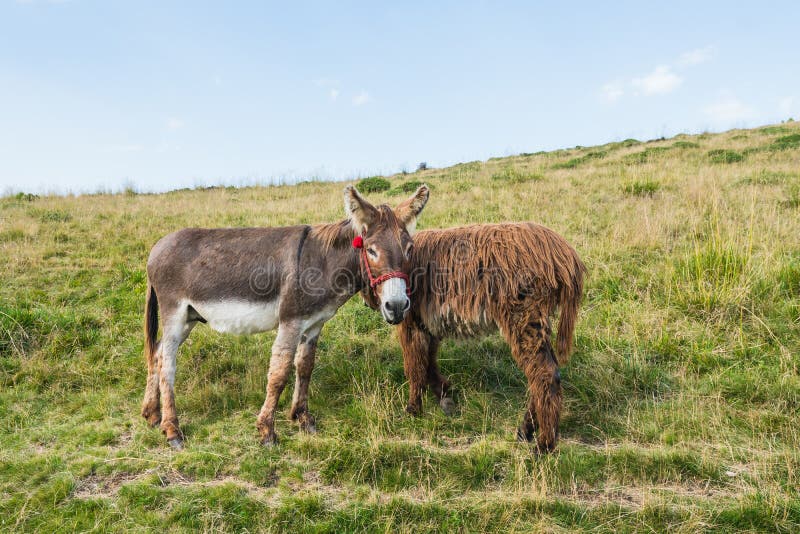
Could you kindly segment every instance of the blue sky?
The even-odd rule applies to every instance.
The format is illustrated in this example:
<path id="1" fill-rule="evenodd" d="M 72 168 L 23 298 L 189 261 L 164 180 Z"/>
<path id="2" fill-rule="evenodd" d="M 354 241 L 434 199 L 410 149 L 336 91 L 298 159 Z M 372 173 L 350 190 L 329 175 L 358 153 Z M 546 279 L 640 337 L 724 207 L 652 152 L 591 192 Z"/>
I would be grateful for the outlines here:
<path id="1" fill-rule="evenodd" d="M 343 179 L 415 168 L 420 160 L 438 166 L 502 155 L 619 140 L 760 125 L 800 115 L 800 45 L 797 41 L 800 2 L 665 2 L 277 2 L 140 2 L 73 0 L 0 0 L 0 191 L 89 192 L 132 185 L 148 192 L 211 184 L 243 184 L 316 177 Z"/>

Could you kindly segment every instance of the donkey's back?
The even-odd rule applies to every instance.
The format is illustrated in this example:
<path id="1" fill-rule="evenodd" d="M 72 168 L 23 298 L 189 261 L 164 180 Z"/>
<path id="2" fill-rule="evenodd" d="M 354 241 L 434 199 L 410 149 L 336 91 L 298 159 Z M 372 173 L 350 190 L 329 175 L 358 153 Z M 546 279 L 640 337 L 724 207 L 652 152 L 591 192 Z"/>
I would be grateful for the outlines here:
<path id="1" fill-rule="evenodd" d="M 419 276 L 415 277 L 414 304 L 424 325 L 439 337 L 474 337 L 497 327 L 504 328 L 515 318 L 535 314 L 549 317 L 557 306 L 561 306 L 561 324 L 559 328 L 558 351 L 563 364 L 571 351 L 575 315 L 582 295 L 585 267 L 574 249 L 563 237 L 546 227 L 533 223 L 482 224 L 439 230 L 421 231 L 415 235 L 414 265 Z"/>
<path id="2" fill-rule="evenodd" d="M 310 230 L 307 225 L 273 228 L 222 228 L 218 229 L 188 228 L 170 234 L 158 241 L 151 251 L 147 265 L 148 280 L 158 292 L 162 307 L 167 303 L 164 299 L 184 299 L 213 302 L 238 300 L 247 301 L 269 301 L 278 297 L 283 282 L 295 267 L 298 250 L 302 246 L 303 236 Z M 252 286 L 261 283 L 259 288 Z"/>

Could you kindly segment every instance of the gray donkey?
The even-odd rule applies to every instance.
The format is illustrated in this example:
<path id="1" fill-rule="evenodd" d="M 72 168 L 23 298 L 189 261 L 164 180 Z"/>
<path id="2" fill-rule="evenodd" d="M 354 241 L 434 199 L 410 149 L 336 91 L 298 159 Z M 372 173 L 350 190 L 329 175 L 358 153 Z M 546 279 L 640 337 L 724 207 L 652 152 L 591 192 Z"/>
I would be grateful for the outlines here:
<path id="1" fill-rule="evenodd" d="M 183 439 L 175 409 L 174 388 L 177 351 L 197 323 L 204 323 L 222 333 L 249 334 L 277 329 L 270 360 L 266 398 L 256 422 L 264 446 L 277 443 L 274 416 L 278 400 L 287 382 L 293 362 L 296 369 L 296 381 L 290 414 L 306 432 L 316 432 L 314 417 L 308 412 L 307 397 L 318 337 L 323 326 L 350 297 L 366 287 L 373 292 L 385 320 L 393 325 L 401 322 L 410 308 L 408 274 L 413 228 L 429 197 L 429 189 L 424 185 L 393 210 L 388 205 L 372 206 L 351 185 L 344 190 L 344 204 L 348 219 L 338 223 L 269 228 L 184 229 L 165 236 L 152 248 L 147 265 L 148 284 L 145 311 L 145 354 L 149 371 L 141 414 L 152 427 L 159 424 L 172 448 L 182 449 Z M 162 314 L 162 339 L 157 341 L 159 306 Z"/>

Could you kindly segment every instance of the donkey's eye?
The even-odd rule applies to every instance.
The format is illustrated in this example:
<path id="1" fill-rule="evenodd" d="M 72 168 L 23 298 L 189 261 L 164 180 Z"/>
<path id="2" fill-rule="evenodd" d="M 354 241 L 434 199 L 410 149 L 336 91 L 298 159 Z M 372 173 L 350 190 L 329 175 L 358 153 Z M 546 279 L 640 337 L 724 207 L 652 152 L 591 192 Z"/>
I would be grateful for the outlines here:
<path id="1" fill-rule="evenodd" d="M 371 256 L 377 258 L 377 253 L 375 249 L 371 247 L 367 249 L 367 253 Z"/>
<path id="2" fill-rule="evenodd" d="M 406 247 L 405 254 L 406 257 L 410 257 L 411 254 L 413 250 L 413 244 L 410 244 Z"/>

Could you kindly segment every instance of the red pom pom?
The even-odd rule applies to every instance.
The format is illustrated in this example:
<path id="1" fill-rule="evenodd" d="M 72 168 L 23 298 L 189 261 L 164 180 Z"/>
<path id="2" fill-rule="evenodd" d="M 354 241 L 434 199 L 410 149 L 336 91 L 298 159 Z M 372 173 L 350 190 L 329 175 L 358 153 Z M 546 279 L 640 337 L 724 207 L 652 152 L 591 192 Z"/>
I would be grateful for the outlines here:
<path id="1" fill-rule="evenodd" d="M 355 236 L 353 240 L 352 245 L 354 248 L 359 249 L 363 247 L 363 240 L 362 236 L 358 235 L 359 236 Z"/>

